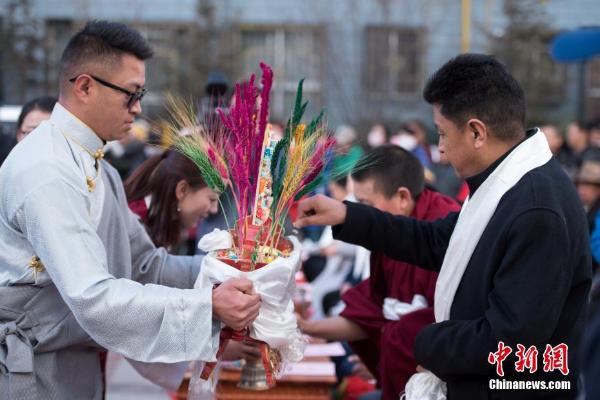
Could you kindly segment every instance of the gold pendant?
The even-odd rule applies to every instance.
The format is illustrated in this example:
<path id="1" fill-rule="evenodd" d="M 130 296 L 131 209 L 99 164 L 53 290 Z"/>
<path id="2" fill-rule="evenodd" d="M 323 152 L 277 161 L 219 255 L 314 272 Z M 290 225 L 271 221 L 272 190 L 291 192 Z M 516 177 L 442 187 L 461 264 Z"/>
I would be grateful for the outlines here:
<path id="1" fill-rule="evenodd" d="M 89 192 L 93 192 L 95 188 L 96 184 L 94 180 L 94 179 L 90 178 L 92 177 L 86 176 L 86 181 L 88 189 Z"/>
<path id="2" fill-rule="evenodd" d="M 45 268 L 39 257 L 35 256 L 34 255 L 29 263 L 29 268 L 32 268 L 34 272 L 34 278 L 37 282 L 37 274 L 44 271 L 46 269 Z"/>
<path id="3" fill-rule="evenodd" d="M 29 263 L 29 267 L 33 269 L 33 270 L 37 272 L 41 272 L 44 271 L 45 268 L 39 257 L 35 256 L 34 255 Z"/>

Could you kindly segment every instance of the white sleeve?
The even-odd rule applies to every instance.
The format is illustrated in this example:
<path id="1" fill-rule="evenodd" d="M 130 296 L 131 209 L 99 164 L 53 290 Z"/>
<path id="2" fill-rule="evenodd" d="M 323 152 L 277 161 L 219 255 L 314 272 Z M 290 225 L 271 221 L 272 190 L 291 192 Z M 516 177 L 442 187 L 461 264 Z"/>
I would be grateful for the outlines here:
<path id="1" fill-rule="evenodd" d="M 16 215 L 17 223 L 30 242 L 36 254 L 40 258 L 57 289 L 83 329 L 101 346 L 135 360 L 147 362 L 176 362 L 192 360 L 214 360 L 218 347 L 220 323 L 212 318 L 212 290 L 200 289 L 178 289 L 152 284 L 144 285 L 128 279 L 117 279 L 108 272 L 105 249 L 93 226 L 87 205 L 86 195 L 59 177 L 30 192 L 25 198 Z"/>

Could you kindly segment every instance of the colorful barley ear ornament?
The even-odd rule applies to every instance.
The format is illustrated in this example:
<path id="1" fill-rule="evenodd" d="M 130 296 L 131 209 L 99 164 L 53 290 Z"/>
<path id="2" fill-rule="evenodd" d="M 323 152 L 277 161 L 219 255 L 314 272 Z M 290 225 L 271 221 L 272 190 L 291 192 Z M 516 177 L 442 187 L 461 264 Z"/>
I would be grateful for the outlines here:
<path id="1" fill-rule="evenodd" d="M 276 139 L 268 122 L 271 88 L 273 84 L 273 72 L 267 64 L 260 63 L 262 76 L 260 89 L 255 84 L 256 78 L 253 74 L 247 81 L 236 85 L 230 110 L 217 109 L 219 120 L 208 122 L 197 119 L 193 108 L 186 103 L 173 98 L 169 99 L 171 120 L 165 142 L 190 158 L 196 163 L 208 185 L 224 195 L 229 202 L 222 202 L 221 206 L 229 204 L 235 217 L 228 222 L 227 230 L 216 230 L 200 239 L 199 247 L 206 252 L 195 287 L 210 289 L 217 284 L 233 277 L 245 277 L 251 280 L 262 300 L 260 314 L 251 325 L 238 332 L 224 325 L 220 333 L 219 349 L 215 355 L 218 361 L 229 341 L 243 341 L 259 347 L 261 358 L 258 363 L 248 363 L 241 386 L 250 389 L 272 388 L 287 364 L 301 361 L 306 342 L 297 327 L 292 299 L 295 291 L 295 274 L 300 264 L 300 243 L 295 236 L 286 236 L 285 223 L 295 201 L 312 190 L 322 182 L 323 171 L 334 142 L 325 125 L 323 111 L 309 122 L 302 122 L 308 103 L 302 100 L 303 81 L 299 82 L 294 106 L 282 139 Z M 196 365 L 190 386 L 190 399 L 197 399 L 206 394 L 197 388 L 214 387 L 216 361 L 206 360 Z"/>

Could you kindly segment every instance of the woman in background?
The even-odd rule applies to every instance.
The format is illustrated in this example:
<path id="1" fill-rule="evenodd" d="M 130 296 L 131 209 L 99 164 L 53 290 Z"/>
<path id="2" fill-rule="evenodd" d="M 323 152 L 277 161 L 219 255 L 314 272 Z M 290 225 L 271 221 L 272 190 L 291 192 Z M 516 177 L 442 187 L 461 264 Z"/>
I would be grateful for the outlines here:
<path id="1" fill-rule="evenodd" d="M 151 238 L 156 246 L 162 246 L 174 253 L 181 245 L 182 233 L 196 227 L 201 220 L 217 212 L 219 195 L 207 186 L 203 179 L 197 166 L 185 156 L 174 150 L 168 150 L 150 158 L 137 168 L 125 182 L 124 186 L 131 210 L 138 215 L 146 227 Z"/>
<path id="2" fill-rule="evenodd" d="M 4 134 L 0 126 L 0 166 L 1 166 L 13 147 L 44 120 L 49 119 L 54 106 L 57 100 L 52 97 L 36 98 L 26 103 L 22 108 L 17 120 L 15 135 L 9 134 Z"/>
<path id="3" fill-rule="evenodd" d="M 21 141 L 43 121 L 49 119 L 53 109 L 57 101 L 57 99 L 53 97 L 41 97 L 28 101 L 22 108 L 17 121 L 17 127 L 16 138 L 17 142 Z"/>

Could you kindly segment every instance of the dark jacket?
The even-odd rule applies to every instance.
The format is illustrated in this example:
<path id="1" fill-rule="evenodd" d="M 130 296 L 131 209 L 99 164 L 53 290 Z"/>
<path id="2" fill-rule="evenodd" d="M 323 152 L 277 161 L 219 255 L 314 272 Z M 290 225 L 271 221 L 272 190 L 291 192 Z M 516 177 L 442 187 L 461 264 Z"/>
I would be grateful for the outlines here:
<path id="1" fill-rule="evenodd" d="M 396 400 L 404 390 L 406 383 L 417 367 L 413 351 L 416 334 L 426 325 L 435 321 L 433 307 L 437 273 L 421 269 L 409 264 L 390 259 L 379 252 L 371 253 L 370 264 L 370 277 L 351 289 L 347 290 L 342 297 L 345 307 L 340 315 L 360 326 L 368 334 L 368 339 L 349 342 L 351 347 L 361 360 L 377 378 L 382 390 L 382 400 Z M 419 220 L 434 221 L 461 208 L 451 198 L 426 188 L 418 197 L 411 216 Z M 383 308 L 384 298 L 393 298 L 405 303 L 411 303 L 418 294 L 426 299 L 428 306 L 406 314 L 395 322 L 384 317 Z"/>
<path id="2" fill-rule="evenodd" d="M 473 252 L 453 301 L 449 320 L 424 327 L 417 336 L 414 349 L 417 362 L 448 383 L 448 399 L 505 399 L 574 398 L 577 388 L 579 339 L 583 331 L 586 307 L 591 278 L 591 260 L 586 217 L 573 185 L 553 158 L 548 163 L 529 172 L 512 188 L 504 194 Z M 381 250 L 390 257 L 436 271 L 440 268 L 459 213 L 454 213 L 432 223 L 404 217 L 396 217 L 364 205 L 348 203 L 345 224 L 334 227 L 334 238 L 363 246 L 373 251 Z M 497 351 L 500 340 L 514 349 L 504 363 L 505 379 L 550 380 L 570 380 L 572 390 L 514 392 L 489 389 L 489 380 L 498 378 L 495 367 L 488 362 L 489 353 Z M 543 354 L 547 343 L 556 346 L 562 342 L 568 345 L 569 374 L 543 372 Z M 537 345 L 538 373 L 514 372 L 516 344 Z M 467 180 L 472 194 L 506 155 L 480 174 Z"/>

